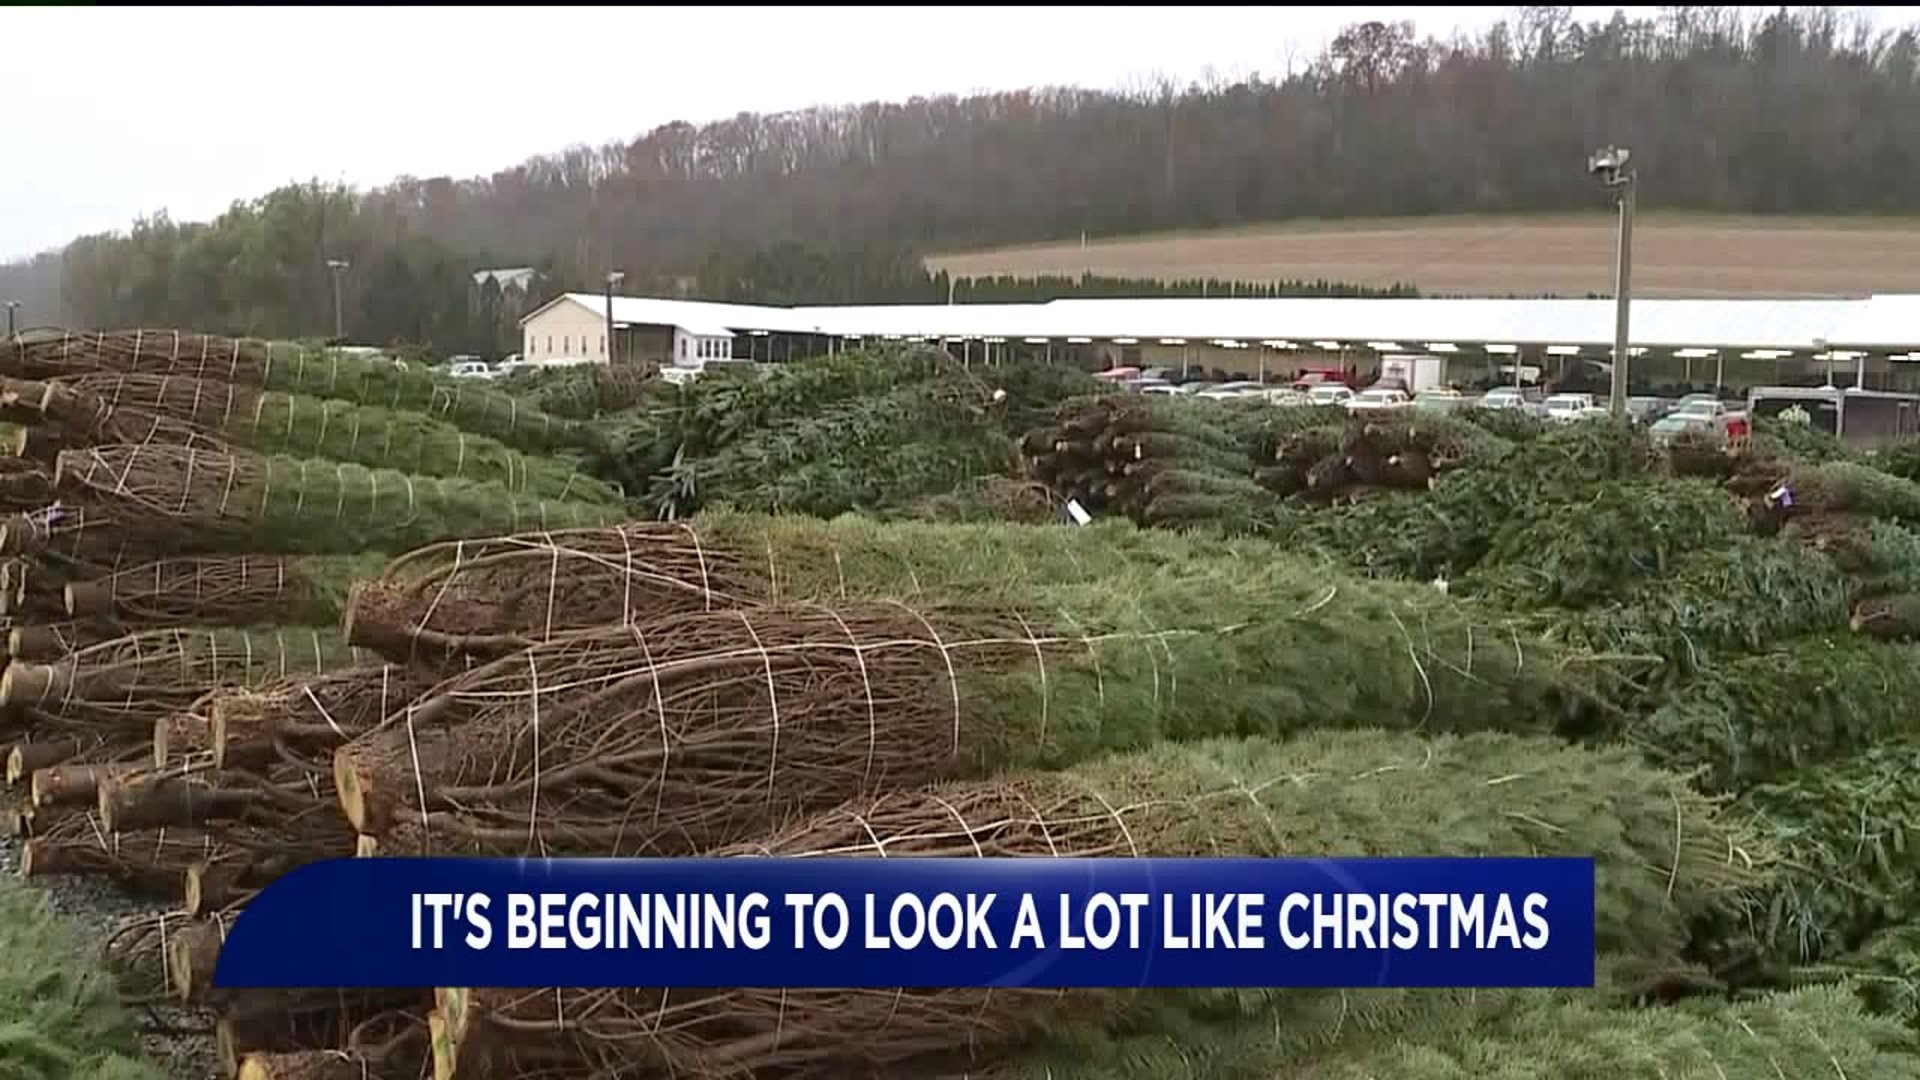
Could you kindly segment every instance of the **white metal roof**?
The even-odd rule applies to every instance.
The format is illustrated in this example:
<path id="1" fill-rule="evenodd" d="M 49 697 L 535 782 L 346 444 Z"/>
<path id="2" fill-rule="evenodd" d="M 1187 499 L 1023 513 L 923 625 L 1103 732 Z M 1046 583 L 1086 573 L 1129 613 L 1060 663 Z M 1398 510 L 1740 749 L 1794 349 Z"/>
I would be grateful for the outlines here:
<path id="1" fill-rule="evenodd" d="M 1828 339 L 1835 347 L 1910 349 L 1915 345 L 1914 339 L 1920 332 L 1920 295 L 1906 294 L 1877 294 L 1863 301 L 1855 301 Z"/>
<path id="2" fill-rule="evenodd" d="M 992 304 L 777 307 L 619 296 L 613 299 L 616 323 L 675 326 L 704 336 L 753 331 L 864 337 L 942 337 L 1064 340 L 1068 338 L 1162 340 L 1324 340 L 1350 344 L 1391 340 L 1417 351 L 1426 343 L 1611 346 L 1616 308 L 1611 300 L 1279 298 L 1071 299 L 1032 304 Z M 1865 299 L 1721 300 L 1645 299 L 1632 304 L 1629 337 L 1635 346 L 1662 348 L 1702 347 L 1809 350 L 1824 339 L 1830 346 L 1920 351 L 1920 296 L 1876 296 Z M 605 296 L 576 292 L 557 298 L 603 314 Z M 551 307 L 551 303 L 525 317 L 523 324 Z"/>

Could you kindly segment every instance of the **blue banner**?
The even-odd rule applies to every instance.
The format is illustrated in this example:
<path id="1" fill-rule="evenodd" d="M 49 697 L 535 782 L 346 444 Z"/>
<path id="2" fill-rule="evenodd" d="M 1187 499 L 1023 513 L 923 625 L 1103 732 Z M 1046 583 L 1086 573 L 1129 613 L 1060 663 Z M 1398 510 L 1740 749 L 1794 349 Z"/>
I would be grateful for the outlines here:
<path id="1" fill-rule="evenodd" d="M 215 984 L 224 987 L 1097 987 L 1579 987 L 1594 983 L 1594 860 L 1565 858 L 1509 859 L 402 859 L 338 859 L 299 868 L 259 893 L 233 924 L 219 958 Z"/>

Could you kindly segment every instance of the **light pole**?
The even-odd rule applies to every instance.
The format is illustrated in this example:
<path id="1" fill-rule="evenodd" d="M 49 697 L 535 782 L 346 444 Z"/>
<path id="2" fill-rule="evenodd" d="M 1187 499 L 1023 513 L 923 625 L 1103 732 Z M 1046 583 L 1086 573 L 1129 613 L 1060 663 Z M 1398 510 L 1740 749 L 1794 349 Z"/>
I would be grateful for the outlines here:
<path id="1" fill-rule="evenodd" d="M 334 322 L 334 337 L 337 343 L 344 340 L 342 296 L 342 280 L 346 271 L 350 268 L 350 262 L 342 259 L 329 259 L 327 265 L 331 271 L 333 290 Z"/>
<path id="2" fill-rule="evenodd" d="M 10 338 L 16 334 L 16 310 L 22 305 L 17 301 L 6 301 L 5 305 L 7 312 L 7 333 Z"/>
<path id="3" fill-rule="evenodd" d="M 1609 146 L 1590 155 L 1587 171 L 1600 179 L 1606 188 L 1617 193 L 1619 213 L 1616 272 L 1616 318 L 1613 369 L 1611 383 L 1610 410 L 1615 419 L 1625 418 L 1628 389 L 1629 329 L 1631 290 L 1632 236 L 1635 203 L 1635 171 L 1629 167 L 1630 150 Z"/>
<path id="4" fill-rule="evenodd" d="M 617 353 L 617 342 L 613 309 L 613 292 L 615 285 L 624 280 L 624 271 L 613 270 L 606 274 L 606 305 L 605 318 L 606 322 L 607 360 L 610 368 L 614 365 Z"/>

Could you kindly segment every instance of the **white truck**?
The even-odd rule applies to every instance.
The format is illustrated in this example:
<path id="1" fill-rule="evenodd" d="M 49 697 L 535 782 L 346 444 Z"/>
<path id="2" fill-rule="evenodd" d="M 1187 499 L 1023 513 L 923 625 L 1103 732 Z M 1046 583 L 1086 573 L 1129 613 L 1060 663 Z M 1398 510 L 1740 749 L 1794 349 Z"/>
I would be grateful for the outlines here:
<path id="1" fill-rule="evenodd" d="M 1653 424 L 1648 430 L 1655 442 L 1665 442 L 1685 433 L 1701 434 L 1737 446 L 1745 443 L 1751 432 L 1750 417 L 1746 411 L 1736 409 L 1710 395 L 1696 394 L 1682 399 L 1679 408 Z"/>
<path id="2" fill-rule="evenodd" d="M 1589 410 L 1595 407 L 1594 395 L 1583 393 L 1564 393 L 1550 396 L 1545 400 L 1543 412 L 1546 419 L 1558 423 L 1570 423 L 1583 418 Z"/>
<path id="3" fill-rule="evenodd" d="M 1446 362 L 1444 357 L 1429 355 L 1389 354 L 1381 357 L 1380 380 L 1397 380 L 1408 395 L 1416 395 L 1424 391 L 1442 388 L 1446 382 Z"/>

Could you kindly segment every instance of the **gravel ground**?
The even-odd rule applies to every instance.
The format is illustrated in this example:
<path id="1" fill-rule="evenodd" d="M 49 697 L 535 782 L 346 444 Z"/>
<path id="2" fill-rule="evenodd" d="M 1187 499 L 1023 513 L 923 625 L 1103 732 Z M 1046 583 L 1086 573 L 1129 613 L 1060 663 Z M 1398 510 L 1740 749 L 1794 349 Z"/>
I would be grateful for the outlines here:
<path id="1" fill-rule="evenodd" d="M 214 1017 L 204 1010 L 161 1006 L 136 1009 L 145 1050 L 171 1080 L 216 1080 L 218 1073 L 212 1029 Z M 74 923 L 83 942 L 103 942 L 123 917 L 161 909 L 162 905 L 129 895 L 109 881 L 90 877 L 67 876 L 34 880 L 48 895 L 53 908 Z M 0 873 L 18 874 L 18 839 L 0 836 Z"/>

